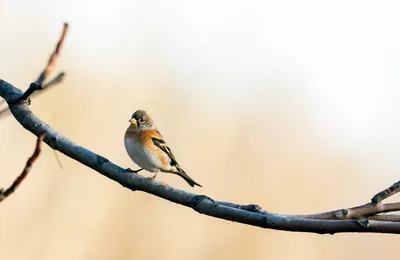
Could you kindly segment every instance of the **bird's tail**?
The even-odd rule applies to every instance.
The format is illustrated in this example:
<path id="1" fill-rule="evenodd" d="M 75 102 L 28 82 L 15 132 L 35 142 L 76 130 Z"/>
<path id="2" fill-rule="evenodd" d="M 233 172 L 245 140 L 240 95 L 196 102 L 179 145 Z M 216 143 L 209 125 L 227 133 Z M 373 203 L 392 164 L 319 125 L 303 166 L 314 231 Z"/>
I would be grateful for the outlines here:
<path id="1" fill-rule="evenodd" d="M 196 182 L 190 177 L 187 175 L 185 171 L 181 168 L 180 167 L 179 165 L 175 165 L 176 168 L 178 172 L 175 173 L 180 176 L 192 187 L 194 187 L 196 185 L 200 187 L 202 187 L 201 185 Z"/>

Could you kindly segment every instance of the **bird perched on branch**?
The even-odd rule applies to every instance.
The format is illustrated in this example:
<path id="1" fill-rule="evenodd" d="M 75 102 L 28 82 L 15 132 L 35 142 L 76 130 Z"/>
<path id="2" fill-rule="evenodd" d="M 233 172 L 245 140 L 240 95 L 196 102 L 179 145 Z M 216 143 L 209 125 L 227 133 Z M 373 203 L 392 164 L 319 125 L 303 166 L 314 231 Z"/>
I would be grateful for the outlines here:
<path id="1" fill-rule="evenodd" d="M 149 115 L 149 114 L 142 110 L 138 110 L 133 114 L 131 119 L 129 120 L 130 124 L 126 131 L 124 141 L 125 147 L 128 154 L 135 163 L 142 168 L 134 172 L 138 172 L 144 169 L 155 174 L 151 177 L 149 179 L 153 180 L 159 171 L 172 173 L 180 176 L 192 187 L 195 185 L 202 187 L 186 174 L 186 173 L 179 165 L 170 148 L 168 147 L 160 133 L 157 129 L 155 123 Z"/>

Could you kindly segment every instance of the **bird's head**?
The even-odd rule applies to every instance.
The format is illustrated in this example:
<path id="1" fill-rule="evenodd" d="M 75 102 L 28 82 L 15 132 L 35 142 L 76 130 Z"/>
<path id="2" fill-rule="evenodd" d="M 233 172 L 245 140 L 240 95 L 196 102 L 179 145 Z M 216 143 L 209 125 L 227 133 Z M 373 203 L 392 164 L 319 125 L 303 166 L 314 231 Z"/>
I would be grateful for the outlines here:
<path id="1" fill-rule="evenodd" d="M 136 110 L 138 111 L 134 112 L 130 120 L 129 121 L 132 127 L 137 131 L 148 130 L 153 129 L 155 128 L 153 120 L 151 118 L 147 112 L 143 110 Z"/>

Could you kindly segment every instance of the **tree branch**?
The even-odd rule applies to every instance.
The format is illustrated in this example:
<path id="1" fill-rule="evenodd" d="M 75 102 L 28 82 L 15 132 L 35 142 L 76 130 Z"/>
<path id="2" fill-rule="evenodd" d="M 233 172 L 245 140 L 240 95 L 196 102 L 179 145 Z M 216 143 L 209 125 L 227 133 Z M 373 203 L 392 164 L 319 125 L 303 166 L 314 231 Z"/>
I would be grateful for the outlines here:
<path id="1" fill-rule="evenodd" d="M 378 214 L 380 215 L 375 215 L 368 218 L 368 219 L 373 220 L 387 221 L 400 222 L 400 215 L 396 214 Z"/>
<path id="2" fill-rule="evenodd" d="M 288 215 L 281 215 L 279 216 L 294 218 L 302 219 L 319 220 L 335 220 L 358 219 L 363 219 L 367 218 L 373 220 L 378 220 L 378 218 L 373 218 L 370 216 L 376 216 L 377 214 L 389 212 L 400 211 L 400 203 L 376 204 L 368 203 L 363 205 L 350 208 L 345 208 L 339 209 L 332 211 L 314 214 Z M 259 205 L 252 204 L 248 205 L 242 205 L 236 204 L 229 202 L 219 202 L 226 206 L 249 211 L 253 212 L 257 212 L 267 214 L 275 214 L 262 209 Z"/>
<path id="3" fill-rule="evenodd" d="M 69 27 L 68 23 L 64 23 L 63 31 L 62 32 L 59 40 L 55 48 L 55 49 L 51 55 L 45 68 L 39 76 L 37 80 L 35 82 L 39 84 L 40 85 L 42 85 L 52 71 L 58 57 L 63 46 Z"/>
<path id="4" fill-rule="evenodd" d="M 71 141 L 34 115 L 28 107 L 28 102 L 20 99 L 23 92 L 5 81 L 0 80 L 0 96 L 6 100 L 14 117 L 22 126 L 35 135 L 40 136 L 43 132 L 47 132 L 44 140 L 50 147 L 81 163 L 133 191 L 142 191 L 193 209 L 199 213 L 223 219 L 260 227 L 281 230 L 319 233 L 360 232 L 389 233 L 400 234 L 400 223 L 391 221 L 370 220 L 366 218 L 368 214 L 398 210 L 399 205 L 395 203 L 382 205 L 372 205 L 368 204 L 353 208 L 347 213 L 345 219 L 341 218 L 330 219 L 335 213 L 331 212 L 319 214 L 319 219 L 314 215 L 294 215 L 294 216 L 274 214 L 263 210 L 258 205 L 241 205 L 229 202 L 215 201 L 207 196 L 186 192 L 164 184 L 156 180 L 151 181 L 137 174 L 133 174 L 114 164 L 107 159 Z M 349 212 L 351 217 L 361 219 L 349 219 Z"/>
<path id="5" fill-rule="evenodd" d="M 400 190 L 400 181 L 398 181 L 388 188 L 380 192 L 374 196 L 371 200 L 371 202 L 375 204 L 379 203 L 385 199 L 399 192 Z"/>
<path id="6" fill-rule="evenodd" d="M 8 189 L 4 190 L 5 189 L 0 189 L 0 202 L 2 201 L 15 191 L 22 182 L 26 177 L 30 171 L 33 164 L 39 156 L 41 151 L 41 144 L 45 135 L 45 132 L 38 137 L 36 144 L 35 149 L 32 155 L 27 161 L 25 166 L 22 172 L 16 179 Z"/>

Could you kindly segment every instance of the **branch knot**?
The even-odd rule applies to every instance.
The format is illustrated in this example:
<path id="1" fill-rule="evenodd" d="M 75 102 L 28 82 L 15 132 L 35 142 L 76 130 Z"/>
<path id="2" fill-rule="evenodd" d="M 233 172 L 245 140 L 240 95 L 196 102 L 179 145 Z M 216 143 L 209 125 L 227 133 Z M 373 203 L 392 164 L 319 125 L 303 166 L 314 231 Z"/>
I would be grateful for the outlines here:
<path id="1" fill-rule="evenodd" d="M 28 105 L 30 105 L 30 101 L 29 96 L 35 92 L 35 91 L 43 89 L 41 84 L 34 82 L 32 83 L 31 83 L 29 87 L 18 99 L 18 101 L 22 101 L 26 100 L 28 101 Z"/>
<path id="2" fill-rule="evenodd" d="M 248 205 L 241 205 L 239 208 L 239 209 L 252 212 L 261 213 L 262 213 L 262 207 L 256 204 L 250 204 Z"/>
<path id="3" fill-rule="evenodd" d="M 215 203 L 215 201 L 209 197 L 204 195 L 196 195 L 189 200 L 188 205 L 190 207 L 196 211 L 201 213 L 199 207 L 201 202 L 205 201 L 203 200 L 208 200 L 212 202 L 213 203 Z"/>
<path id="4" fill-rule="evenodd" d="M 337 210 L 339 211 L 335 212 L 335 217 L 339 219 L 346 219 L 349 212 L 349 210 L 345 209 L 340 209 L 342 210 Z"/>

